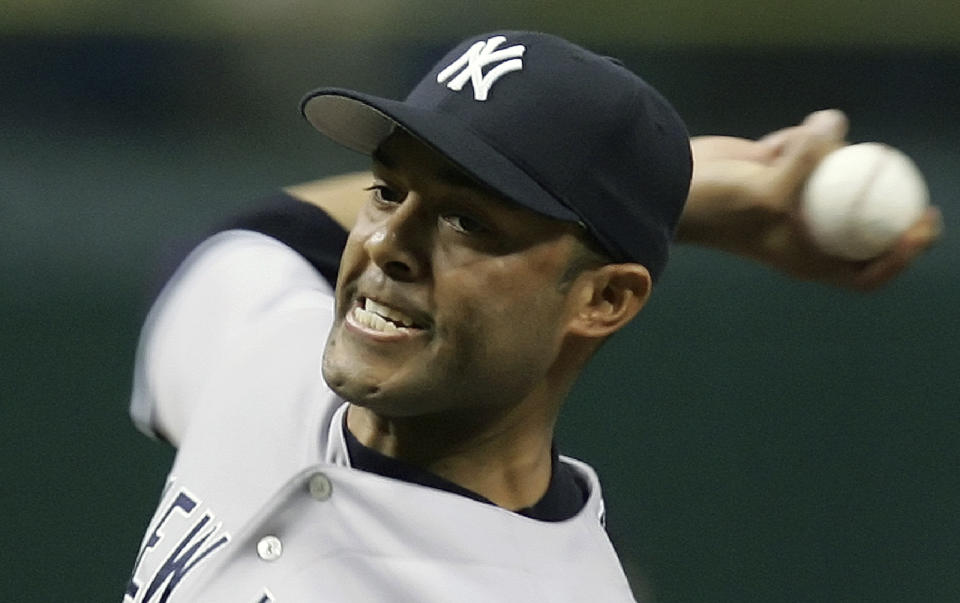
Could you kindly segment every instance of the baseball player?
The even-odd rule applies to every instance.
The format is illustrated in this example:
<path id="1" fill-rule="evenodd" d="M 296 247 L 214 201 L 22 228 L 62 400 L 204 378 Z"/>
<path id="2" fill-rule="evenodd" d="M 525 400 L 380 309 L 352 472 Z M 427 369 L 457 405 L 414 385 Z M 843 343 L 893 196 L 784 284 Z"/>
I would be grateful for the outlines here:
<path id="1" fill-rule="evenodd" d="M 893 253 L 867 265 L 848 264 L 815 254 L 789 220 L 796 189 L 817 159 L 845 136 L 843 115 L 829 111 L 758 142 L 716 137 L 693 140 L 697 166 L 691 183 L 691 144 L 683 123 L 664 98 L 624 66 L 555 37 L 532 32 L 500 32 L 467 39 L 441 60 L 403 102 L 337 89 L 319 89 L 306 97 L 301 110 L 312 125 L 339 143 L 372 155 L 372 174 L 356 174 L 291 188 L 261 212 L 241 218 L 194 249 L 158 298 L 142 330 L 130 411 L 140 428 L 177 446 L 177 457 L 144 538 L 123 600 L 140 602 L 185 601 L 411 601 L 632 601 L 632 593 L 603 527 L 604 508 L 598 477 L 586 463 L 561 455 L 553 444 L 553 428 L 564 397 L 598 346 L 640 312 L 662 270 L 679 221 L 679 237 L 757 258 L 793 274 L 867 289 L 891 278 L 936 237 L 936 215 L 924 218 Z"/>

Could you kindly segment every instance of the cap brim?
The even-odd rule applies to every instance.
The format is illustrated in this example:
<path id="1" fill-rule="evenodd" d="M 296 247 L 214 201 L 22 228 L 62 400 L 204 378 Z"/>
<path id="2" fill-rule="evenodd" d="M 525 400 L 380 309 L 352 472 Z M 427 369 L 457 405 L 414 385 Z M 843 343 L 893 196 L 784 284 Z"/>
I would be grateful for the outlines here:
<path id="1" fill-rule="evenodd" d="M 561 220 L 579 222 L 580 218 L 510 159 L 484 141 L 458 119 L 441 111 L 428 110 L 410 106 L 402 102 L 338 88 L 323 88 L 310 93 L 301 102 L 301 112 L 315 128 L 335 142 L 361 153 L 370 154 L 399 126 L 438 151 L 474 178 L 510 200 L 541 214 Z"/>

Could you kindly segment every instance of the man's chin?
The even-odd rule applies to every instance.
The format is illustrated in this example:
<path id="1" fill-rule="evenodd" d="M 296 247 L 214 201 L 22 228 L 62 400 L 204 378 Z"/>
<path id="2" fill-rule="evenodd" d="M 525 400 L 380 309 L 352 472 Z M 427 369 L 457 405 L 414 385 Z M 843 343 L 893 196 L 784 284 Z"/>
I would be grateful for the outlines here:
<path id="1" fill-rule="evenodd" d="M 339 338 L 331 337 L 327 343 L 322 362 L 322 376 L 327 385 L 339 397 L 354 404 L 388 416 L 408 416 L 419 413 L 409 411 L 425 398 L 422 388 L 413 386 L 401 377 L 410 371 L 409 359 L 401 360 L 370 357 Z"/>
<path id="2" fill-rule="evenodd" d="M 351 402 L 359 404 L 362 400 L 375 395 L 379 390 L 379 386 L 371 384 L 365 384 L 354 374 L 347 370 L 343 370 L 325 357 L 322 367 L 322 376 L 327 385 L 338 397 Z"/>
<path id="3" fill-rule="evenodd" d="M 343 323 L 337 323 L 331 331 L 324 351 L 321 368 L 322 376 L 328 387 L 342 399 L 352 402 L 356 402 L 378 392 L 380 388 L 358 367 L 363 365 L 344 351 L 344 346 L 337 336 L 338 328 Z"/>
<path id="4" fill-rule="evenodd" d="M 411 392 L 402 390 L 390 385 L 349 374 L 331 367 L 324 367 L 324 379 L 331 390 L 340 398 L 354 405 L 371 411 L 382 417 L 400 419 L 431 414 L 436 409 L 424 408 L 424 402 L 430 397 L 421 394 L 415 395 Z"/>
<path id="5" fill-rule="evenodd" d="M 397 406 L 391 401 L 392 396 L 383 388 L 382 381 L 365 372 L 354 369 L 346 369 L 336 363 L 325 359 L 322 369 L 323 379 L 331 390 L 339 397 L 353 404 L 379 412 L 391 406 Z"/>

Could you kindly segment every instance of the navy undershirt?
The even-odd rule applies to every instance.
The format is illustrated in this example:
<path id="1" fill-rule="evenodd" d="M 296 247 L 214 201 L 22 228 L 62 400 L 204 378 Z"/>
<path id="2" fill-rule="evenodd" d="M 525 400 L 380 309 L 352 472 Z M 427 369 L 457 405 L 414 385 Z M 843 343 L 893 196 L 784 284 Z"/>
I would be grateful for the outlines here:
<path id="1" fill-rule="evenodd" d="M 346 414 L 344 417 L 343 430 L 352 467 L 375 474 L 457 494 L 488 504 L 495 504 L 483 496 L 423 469 L 382 454 L 371 448 L 365 446 L 351 433 L 346 424 Z M 552 449 L 552 465 L 551 478 L 547 490 L 540 500 L 531 506 L 515 511 L 527 517 L 543 521 L 563 521 L 576 515 L 585 503 L 588 495 L 587 487 L 569 465 L 560 461 L 556 448 Z"/>
<path id="2" fill-rule="evenodd" d="M 224 225 L 222 229 L 242 229 L 260 232 L 278 240 L 302 255 L 334 287 L 340 259 L 347 236 L 346 231 L 320 208 L 297 200 L 286 194 L 282 193 L 264 201 L 259 209 L 237 217 Z M 494 504 L 480 495 L 423 469 L 384 455 L 360 443 L 347 427 L 344 419 L 343 430 L 352 467 L 383 476 L 458 494 L 486 504 Z M 583 507 L 589 495 L 587 483 L 568 464 L 561 461 L 554 446 L 552 450 L 552 471 L 547 491 L 539 501 L 532 506 L 516 511 L 521 515 L 543 521 L 563 521 L 576 515 Z"/>

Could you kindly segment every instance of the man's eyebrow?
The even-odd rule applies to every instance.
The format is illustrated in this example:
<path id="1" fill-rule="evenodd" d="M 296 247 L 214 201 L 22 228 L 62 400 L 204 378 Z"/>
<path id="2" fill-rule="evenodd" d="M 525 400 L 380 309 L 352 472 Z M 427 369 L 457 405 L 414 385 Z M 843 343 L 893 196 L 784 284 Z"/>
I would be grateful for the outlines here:
<path id="1" fill-rule="evenodd" d="M 395 167 L 395 162 L 384 153 L 381 148 L 377 147 L 372 153 L 371 156 L 373 161 L 387 168 L 391 168 L 391 169 Z"/>
<path id="2" fill-rule="evenodd" d="M 452 165 L 448 165 L 440 169 L 436 175 L 436 180 L 445 184 L 453 187 L 470 189 L 496 195 L 497 193 L 484 184 Z M 385 168 L 392 170 L 397 169 L 398 162 L 388 155 L 383 149 L 379 147 L 372 152 L 371 156 L 374 162 Z"/>
<path id="3" fill-rule="evenodd" d="M 450 186 L 461 188 L 466 188 L 478 191 L 486 192 L 493 194 L 489 187 L 481 183 L 474 178 L 462 171 L 453 167 L 445 167 L 438 172 L 437 179 Z"/>

